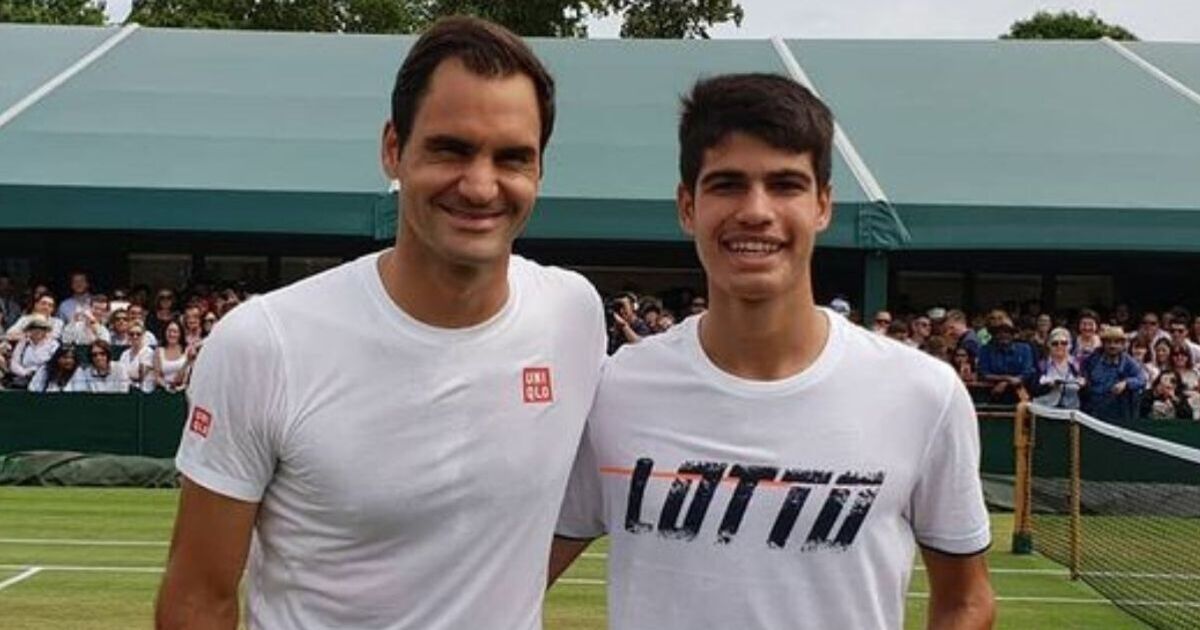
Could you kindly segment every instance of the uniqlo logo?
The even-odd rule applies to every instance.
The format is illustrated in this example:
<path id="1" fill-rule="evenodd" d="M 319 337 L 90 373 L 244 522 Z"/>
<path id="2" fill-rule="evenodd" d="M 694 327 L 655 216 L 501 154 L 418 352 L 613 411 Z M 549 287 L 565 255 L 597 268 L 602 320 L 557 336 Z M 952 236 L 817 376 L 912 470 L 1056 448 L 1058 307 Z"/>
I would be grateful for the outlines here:
<path id="1" fill-rule="evenodd" d="M 549 367 L 533 367 L 523 369 L 523 399 L 526 404 L 548 403 L 553 401 L 551 375 Z"/>
<path id="2" fill-rule="evenodd" d="M 198 406 L 196 406 L 193 411 L 189 425 L 189 430 L 199 435 L 204 438 L 208 437 L 209 432 L 212 420 L 212 416 L 209 412 Z"/>

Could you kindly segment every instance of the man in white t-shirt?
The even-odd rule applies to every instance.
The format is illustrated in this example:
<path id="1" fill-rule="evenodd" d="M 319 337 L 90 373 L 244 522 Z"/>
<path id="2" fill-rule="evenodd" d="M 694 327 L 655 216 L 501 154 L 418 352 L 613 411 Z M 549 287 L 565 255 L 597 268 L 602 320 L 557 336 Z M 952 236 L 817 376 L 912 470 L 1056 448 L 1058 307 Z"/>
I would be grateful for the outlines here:
<path id="1" fill-rule="evenodd" d="M 245 625 L 252 629 L 327 628 L 445 630 L 476 628 L 535 630 L 541 627 L 541 603 L 554 524 L 605 352 L 604 316 L 598 294 L 582 276 L 512 256 L 511 245 L 531 215 L 542 172 L 542 156 L 553 125 L 553 80 L 525 43 L 504 28 L 470 17 L 439 21 L 413 45 L 398 74 L 381 148 L 384 171 L 401 184 L 396 245 L 237 306 L 215 326 L 196 362 L 188 392 L 191 405 L 176 463 L 186 479 L 158 609 L 159 628 L 237 626 L 238 584 L 249 549 Z"/>
<path id="2" fill-rule="evenodd" d="M 608 621 L 613 629 L 753 628 L 757 629 L 902 628 L 907 587 L 918 544 L 928 572 L 930 628 L 988 628 L 994 607 L 983 554 L 991 540 L 978 474 L 978 432 L 971 400 L 952 369 L 914 349 L 859 328 L 829 310 L 814 306 L 810 262 L 816 238 L 832 220 L 830 178 L 832 115 L 822 102 L 796 83 L 775 75 L 730 75 L 700 81 L 685 102 L 680 128 L 681 180 L 677 195 L 681 226 L 693 238 L 707 276 L 709 309 L 664 333 L 620 350 L 606 367 L 563 505 L 551 560 L 552 580 L 597 536 L 608 534 Z"/>

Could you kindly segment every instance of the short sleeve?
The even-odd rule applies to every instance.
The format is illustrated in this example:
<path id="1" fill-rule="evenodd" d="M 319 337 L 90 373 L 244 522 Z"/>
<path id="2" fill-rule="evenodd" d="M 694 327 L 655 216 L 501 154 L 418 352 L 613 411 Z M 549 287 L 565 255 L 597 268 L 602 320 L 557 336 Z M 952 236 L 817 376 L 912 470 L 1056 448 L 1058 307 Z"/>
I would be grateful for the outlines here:
<path id="1" fill-rule="evenodd" d="M 273 474 L 279 455 L 286 414 L 282 355 L 261 298 L 247 302 L 233 310 L 214 327 L 195 363 L 188 390 L 189 405 L 176 462 L 178 469 L 192 481 L 216 493 L 243 501 L 259 502 Z"/>
<path id="2" fill-rule="evenodd" d="M 913 526 L 917 542 L 923 547 L 952 555 L 973 555 L 987 549 L 991 543 L 990 527 L 981 487 L 979 466 L 980 454 L 978 422 L 973 404 L 964 386 L 955 379 L 952 383 L 950 397 L 931 442 L 912 497 Z"/>
<path id="3" fill-rule="evenodd" d="M 555 532 L 556 536 L 578 539 L 593 539 L 606 534 L 601 480 L 598 467 L 588 431 L 586 427 L 571 472 Z"/>

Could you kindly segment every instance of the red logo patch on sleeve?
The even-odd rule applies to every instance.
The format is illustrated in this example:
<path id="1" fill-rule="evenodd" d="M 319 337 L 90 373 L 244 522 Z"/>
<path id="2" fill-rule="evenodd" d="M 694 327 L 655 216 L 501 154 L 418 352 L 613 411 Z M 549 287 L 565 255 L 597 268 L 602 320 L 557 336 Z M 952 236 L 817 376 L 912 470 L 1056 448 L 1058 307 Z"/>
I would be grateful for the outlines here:
<path id="1" fill-rule="evenodd" d="M 553 401 L 550 367 L 533 367 L 524 369 L 522 386 L 524 402 L 528 404 L 549 403 Z"/>
<path id="2" fill-rule="evenodd" d="M 188 429 L 204 438 L 208 437 L 209 432 L 212 421 L 212 417 L 211 413 L 196 405 L 193 410 Z"/>

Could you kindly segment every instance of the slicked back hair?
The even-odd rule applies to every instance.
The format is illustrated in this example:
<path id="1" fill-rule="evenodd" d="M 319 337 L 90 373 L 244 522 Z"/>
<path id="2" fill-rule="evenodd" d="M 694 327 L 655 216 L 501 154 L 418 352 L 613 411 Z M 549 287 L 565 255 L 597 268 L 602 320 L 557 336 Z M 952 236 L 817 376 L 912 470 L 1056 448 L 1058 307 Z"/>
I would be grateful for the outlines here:
<path id="1" fill-rule="evenodd" d="M 551 75 L 529 47 L 516 35 L 502 26 L 476 17 L 455 16 L 439 20 L 422 35 L 410 50 L 397 74 L 392 93 L 391 115 L 401 151 L 411 134 L 416 115 L 434 72 L 443 61 L 453 58 L 460 60 L 471 72 L 486 78 L 502 78 L 521 73 L 530 78 L 536 91 L 540 123 L 540 155 L 544 151 L 553 130 L 555 115 L 555 84 Z"/>
<path id="2" fill-rule="evenodd" d="M 807 88 L 781 75 L 759 73 L 722 75 L 698 81 L 683 99 L 679 130 L 680 157 L 679 162 L 681 180 L 688 189 L 694 191 L 702 166 L 705 151 L 719 144 L 731 133 L 740 132 L 756 138 L 777 149 L 811 154 L 817 184 L 824 189 L 831 177 L 831 147 L 833 135 L 833 115 L 829 108 Z"/>

